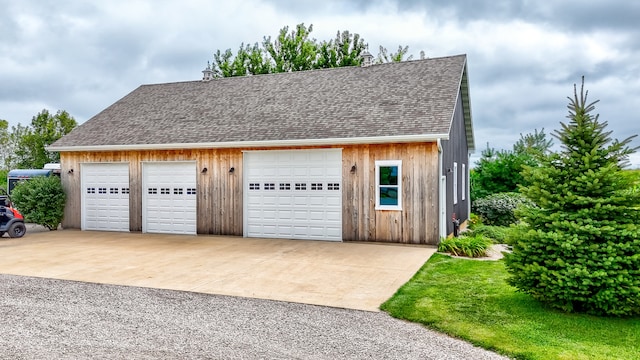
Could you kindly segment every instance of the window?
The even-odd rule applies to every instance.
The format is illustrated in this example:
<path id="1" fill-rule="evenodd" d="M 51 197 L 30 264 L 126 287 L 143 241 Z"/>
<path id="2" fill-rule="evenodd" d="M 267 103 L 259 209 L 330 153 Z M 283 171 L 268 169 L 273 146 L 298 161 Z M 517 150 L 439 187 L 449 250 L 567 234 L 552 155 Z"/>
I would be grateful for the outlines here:
<path id="1" fill-rule="evenodd" d="M 186 194 L 189 195 L 196 195 L 196 189 L 194 188 L 186 188 Z"/>
<path id="2" fill-rule="evenodd" d="M 110 188 L 110 194 L 118 194 L 118 190 L 120 189 L 116 188 Z"/>
<path id="3" fill-rule="evenodd" d="M 264 190 L 275 190 L 275 183 L 265 183 L 264 186 Z"/>
<path id="4" fill-rule="evenodd" d="M 307 186 L 306 187 L 306 183 L 295 183 L 295 190 L 306 190 Z"/>
<path id="5" fill-rule="evenodd" d="M 260 183 L 250 183 L 249 186 L 249 190 L 260 190 Z"/>
<path id="6" fill-rule="evenodd" d="M 340 190 L 340 184 L 338 183 L 328 183 L 327 185 L 327 189 L 330 190 Z"/>
<path id="7" fill-rule="evenodd" d="M 148 188 L 148 194 L 157 194 L 157 188 Z"/>
<path id="8" fill-rule="evenodd" d="M 376 201 L 376 210 L 402 210 L 402 164 L 401 160 L 387 160 L 383 161 L 375 161 Z"/>
<path id="9" fill-rule="evenodd" d="M 467 179 L 466 164 L 462 164 L 462 173 L 461 192 L 461 199 L 463 202 L 466 198 L 466 185 Z"/>
<path id="10" fill-rule="evenodd" d="M 121 193 L 124 194 L 128 194 L 130 193 L 130 189 L 128 188 L 121 188 Z"/>
<path id="11" fill-rule="evenodd" d="M 453 165 L 453 203 L 457 205 L 458 197 L 458 173 L 457 162 L 454 162 Z"/>
<path id="12" fill-rule="evenodd" d="M 279 189 L 282 190 L 291 190 L 291 184 L 289 183 L 280 183 L 279 185 Z"/>
<path id="13" fill-rule="evenodd" d="M 183 193 L 183 188 L 174 188 L 173 190 L 173 194 L 178 195 L 182 195 Z"/>
<path id="14" fill-rule="evenodd" d="M 169 195 L 171 193 L 170 188 L 161 188 L 160 190 L 160 194 L 165 195 Z"/>
<path id="15" fill-rule="evenodd" d="M 321 183 L 311 183 L 311 190 L 323 190 L 323 184 Z"/>

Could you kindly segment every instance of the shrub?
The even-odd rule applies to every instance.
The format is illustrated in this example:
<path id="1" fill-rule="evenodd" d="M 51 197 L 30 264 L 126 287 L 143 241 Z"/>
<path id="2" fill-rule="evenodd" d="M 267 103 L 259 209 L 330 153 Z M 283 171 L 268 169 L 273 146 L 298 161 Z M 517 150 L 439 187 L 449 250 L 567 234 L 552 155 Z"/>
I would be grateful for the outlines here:
<path id="1" fill-rule="evenodd" d="M 41 225 L 51 230 L 56 230 L 63 217 L 66 197 L 61 184 L 60 178 L 54 176 L 49 177 L 36 177 L 27 181 L 22 182 L 16 185 L 12 192 L 11 197 L 16 206 L 23 215 L 26 221 Z"/>
<path id="2" fill-rule="evenodd" d="M 478 225 L 472 229 L 473 234 L 481 235 L 492 240 L 495 243 L 506 244 L 510 243 L 509 237 L 511 231 L 510 227 L 501 226 L 485 225 Z"/>
<path id="3" fill-rule="evenodd" d="M 481 257 L 486 256 L 486 252 L 492 244 L 492 240 L 480 235 L 467 236 L 463 235 L 458 237 L 449 238 L 442 240 L 438 246 L 438 251 L 443 252 L 450 253 L 456 256 L 477 257 Z"/>
<path id="4" fill-rule="evenodd" d="M 484 223 L 488 225 L 506 226 L 518 222 L 514 212 L 517 207 L 521 205 L 530 205 L 532 204 L 526 197 L 519 193 L 497 193 L 478 200 L 472 203 L 472 211 L 482 217 Z"/>

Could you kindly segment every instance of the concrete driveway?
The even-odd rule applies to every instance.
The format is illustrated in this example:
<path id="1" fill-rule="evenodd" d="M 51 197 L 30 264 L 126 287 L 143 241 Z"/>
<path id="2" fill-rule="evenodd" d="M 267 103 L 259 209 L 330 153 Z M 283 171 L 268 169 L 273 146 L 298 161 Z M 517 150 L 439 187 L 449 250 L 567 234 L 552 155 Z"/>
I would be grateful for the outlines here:
<path id="1" fill-rule="evenodd" d="M 0 273 L 77 281 L 175 290 L 285 301 L 371 311 L 379 311 L 379 305 L 393 295 L 398 288 L 412 277 L 436 250 L 434 247 L 271 239 L 263 239 L 221 236 L 196 236 L 63 230 L 50 232 L 30 232 L 21 239 L 0 238 Z"/>

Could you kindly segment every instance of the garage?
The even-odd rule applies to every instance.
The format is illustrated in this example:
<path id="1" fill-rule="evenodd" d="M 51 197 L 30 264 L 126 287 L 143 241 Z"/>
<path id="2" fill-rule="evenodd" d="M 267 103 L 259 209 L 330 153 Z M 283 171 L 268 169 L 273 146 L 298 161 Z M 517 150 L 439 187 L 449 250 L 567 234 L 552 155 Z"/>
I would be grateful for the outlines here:
<path id="1" fill-rule="evenodd" d="M 129 231 L 129 198 L 130 194 L 129 175 L 129 163 L 82 163 L 81 168 L 82 198 L 82 230 L 121 231 Z"/>
<path id="2" fill-rule="evenodd" d="M 143 232 L 157 233 L 196 234 L 197 203 L 196 178 L 196 162 L 144 162 L 143 167 L 143 194 L 142 198 Z"/>
<path id="3" fill-rule="evenodd" d="M 319 150 L 245 151 L 243 159 L 244 167 L 244 236 L 251 237 L 282 238 L 337 241 L 342 241 L 342 149 L 321 149 Z"/>

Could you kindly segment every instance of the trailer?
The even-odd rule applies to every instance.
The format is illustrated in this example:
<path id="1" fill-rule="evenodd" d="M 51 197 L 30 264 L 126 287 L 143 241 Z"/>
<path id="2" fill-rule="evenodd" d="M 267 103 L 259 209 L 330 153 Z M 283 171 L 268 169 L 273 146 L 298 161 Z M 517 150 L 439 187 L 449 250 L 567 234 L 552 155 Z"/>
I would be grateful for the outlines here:
<path id="1" fill-rule="evenodd" d="M 10 170 L 7 176 L 7 192 L 9 195 L 18 182 L 25 181 L 39 176 L 43 176 L 48 177 L 50 176 L 55 172 L 51 169 L 13 169 L 15 170 Z"/>

